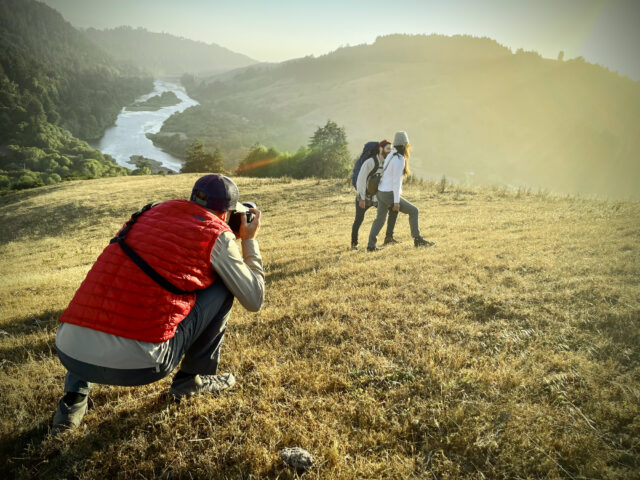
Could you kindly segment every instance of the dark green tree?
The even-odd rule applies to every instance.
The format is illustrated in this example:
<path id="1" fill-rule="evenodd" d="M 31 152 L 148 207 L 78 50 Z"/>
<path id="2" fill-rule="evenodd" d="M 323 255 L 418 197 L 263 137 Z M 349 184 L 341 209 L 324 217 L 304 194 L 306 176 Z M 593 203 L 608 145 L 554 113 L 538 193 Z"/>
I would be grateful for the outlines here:
<path id="1" fill-rule="evenodd" d="M 217 147 L 212 154 L 205 151 L 204 144 L 198 140 L 194 140 L 191 145 L 187 149 L 185 163 L 181 169 L 181 173 L 208 172 L 220 173 L 224 172 L 224 160 L 220 151 Z"/>
<path id="2" fill-rule="evenodd" d="M 132 175 L 151 175 L 152 173 L 151 168 L 147 165 L 141 165 L 136 168 L 132 173 Z"/>
<path id="3" fill-rule="evenodd" d="M 143 158 L 136 161 L 136 169 L 133 170 L 132 175 L 150 175 L 152 174 L 151 163 L 147 160 Z"/>
<path id="4" fill-rule="evenodd" d="M 319 127 L 311 138 L 309 145 L 310 151 L 301 165 L 301 169 L 305 176 L 314 176 L 322 178 L 338 178 L 346 176 L 350 170 L 352 161 L 348 149 L 345 129 L 329 119 L 324 127 Z"/>
<path id="5" fill-rule="evenodd" d="M 32 188 L 44 185 L 44 182 L 36 172 L 26 170 L 21 172 L 14 182 L 11 187 L 17 190 L 23 189 Z"/>
<path id="6" fill-rule="evenodd" d="M 318 148 L 324 149 L 344 145 L 346 146 L 347 142 L 345 129 L 343 127 L 339 127 L 335 121 L 328 120 L 324 127 L 319 127 L 309 141 L 309 148 L 313 149 Z"/>
<path id="7" fill-rule="evenodd" d="M 224 159 L 221 152 L 219 148 L 216 148 L 213 153 L 213 154 L 208 156 L 206 166 L 208 171 L 221 173 L 225 173 L 224 163 Z"/>

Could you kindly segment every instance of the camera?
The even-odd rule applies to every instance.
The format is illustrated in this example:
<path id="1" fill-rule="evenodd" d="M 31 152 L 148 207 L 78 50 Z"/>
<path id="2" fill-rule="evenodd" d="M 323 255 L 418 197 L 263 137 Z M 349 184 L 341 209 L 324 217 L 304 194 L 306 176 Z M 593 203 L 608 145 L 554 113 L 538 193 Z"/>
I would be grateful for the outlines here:
<path id="1" fill-rule="evenodd" d="M 233 211 L 230 215 L 227 223 L 231 229 L 235 234 L 239 234 L 240 227 L 242 220 L 242 215 L 246 215 L 246 219 L 247 223 L 252 222 L 255 216 L 251 211 L 243 212 L 237 212 Z M 257 207 L 255 203 L 251 202 L 243 202 L 243 204 L 247 209 L 251 208 L 256 209 Z"/>

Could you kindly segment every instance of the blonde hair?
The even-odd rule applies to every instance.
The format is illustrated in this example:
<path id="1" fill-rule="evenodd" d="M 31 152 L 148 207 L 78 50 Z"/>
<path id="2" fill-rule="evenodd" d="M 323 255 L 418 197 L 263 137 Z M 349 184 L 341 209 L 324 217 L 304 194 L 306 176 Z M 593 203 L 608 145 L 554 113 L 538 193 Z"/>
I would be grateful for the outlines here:
<path id="1" fill-rule="evenodd" d="M 407 176 L 411 175 L 409 162 L 411 151 L 411 147 L 410 143 L 405 145 L 400 145 L 394 146 L 397 151 L 404 157 L 405 163 L 403 173 L 403 175 Z"/>

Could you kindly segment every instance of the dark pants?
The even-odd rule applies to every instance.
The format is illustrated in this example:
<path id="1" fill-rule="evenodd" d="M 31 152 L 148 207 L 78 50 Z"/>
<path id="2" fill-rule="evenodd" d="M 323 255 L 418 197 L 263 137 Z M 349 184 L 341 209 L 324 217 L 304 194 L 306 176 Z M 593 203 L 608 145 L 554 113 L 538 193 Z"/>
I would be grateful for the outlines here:
<path id="1" fill-rule="evenodd" d="M 234 298 L 221 280 L 217 280 L 209 287 L 197 293 L 195 305 L 185 319 L 178 325 L 174 337 L 169 340 L 170 351 L 162 363 L 155 368 L 131 369 L 117 369 L 97 366 L 76 360 L 59 351 L 58 355 L 62 363 L 67 369 L 64 391 L 88 394 L 93 383 L 127 386 L 150 384 L 167 376 L 182 362 L 180 368 L 184 373 L 199 374 L 216 374 L 218 366 L 221 346 Z"/>
<path id="2" fill-rule="evenodd" d="M 351 241 L 352 245 L 358 245 L 358 233 L 365 216 L 365 212 L 371 207 L 374 206 L 372 202 L 368 200 L 366 201 L 364 209 L 360 208 L 357 197 L 356 198 L 355 206 L 356 208 L 355 219 L 352 228 L 352 234 Z M 390 210 L 387 225 L 386 234 L 386 238 L 392 237 L 394 230 L 398 213 Z"/>

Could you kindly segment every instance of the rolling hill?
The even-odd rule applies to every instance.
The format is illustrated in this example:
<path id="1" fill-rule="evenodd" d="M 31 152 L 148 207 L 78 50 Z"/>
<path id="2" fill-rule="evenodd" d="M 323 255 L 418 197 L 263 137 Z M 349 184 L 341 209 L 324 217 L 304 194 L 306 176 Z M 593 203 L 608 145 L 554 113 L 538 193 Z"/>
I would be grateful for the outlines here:
<path id="1" fill-rule="evenodd" d="M 58 318 L 99 253 L 132 213 L 147 202 L 187 197 L 198 174 L 127 177 L 68 182 L 0 197 L 0 418 L 0 473 L 3 478 L 300 478 L 279 460 L 280 449 L 297 445 L 312 452 L 318 463 L 304 478 L 583 478 L 636 479 L 640 462 L 639 386 L 640 350 L 640 205 L 490 189 L 461 188 L 416 181 L 405 188 L 406 197 L 419 207 L 422 233 L 439 244 L 433 249 L 413 249 L 405 216 L 399 218 L 396 236 L 402 243 L 374 253 L 348 250 L 353 210 L 353 189 L 344 181 L 237 178 L 242 200 L 254 200 L 264 213 L 259 239 L 266 276 L 266 305 L 256 314 L 235 305 L 221 352 L 221 370 L 235 373 L 238 386 L 220 397 L 197 397 L 177 405 L 165 397 L 170 379 L 139 388 L 97 386 L 92 393 L 93 402 L 81 428 L 54 439 L 47 435 L 65 373 L 56 356 L 54 342 Z M 369 212 L 360 234 L 362 241 L 373 218 Z"/>
<path id="2" fill-rule="evenodd" d="M 188 92 L 202 104 L 170 119 L 163 131 L 178 131 L 213 145 L 226 142 L 218 133 L 218 118 L 226 124 L 237 124 L 237 137 L 253 137 L 226 151 L 238 162 L 240 146 L 247 148 L 255 141 L 294 151 L 320 126 L 330 119 L 346 127 L 352 153 L 356 154 L 367 139 L 391 138 L 396 130 L 407 130 L 414 147 L 413 169 L 424 178 L 438 178 L 444 174 L 465 183 L 525 185 L 565 192 L 639 198 L 636 179 L 640 177 L 640 84 L 598 65 L 589 64 L 580 58 L 564 61 L 541 58 L 536 52 L 512 51 L 490 39 L 465 36 L 421 36 L 394 35 L 378 38 L 373 44 L 341 48 L 324 56 L 298 59 L 277 65 L 247 67 L 230 76 L 211 77 L 189 84 Z"/>
<path id="3" fill-rule="evenodd" d="M 85 35 L 94 43 L 112 56 L 120 61 L 143 68 L 155 76 L 180 76 L 186 73 L 199 74 L 214 74 L 258 63 L 249 57 L 232 51 L 214 43 L 209 44 L 180 37 L 165 33 L 150 32 L 143 28 L 134 28 L 125 26 L 102 30 L 89 28 L 84 31 Z"/>

